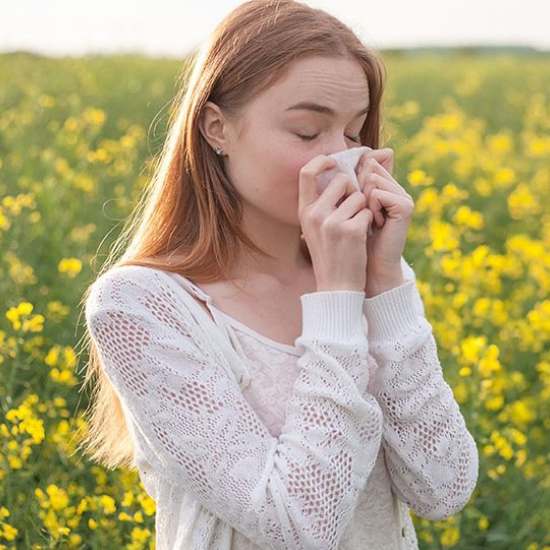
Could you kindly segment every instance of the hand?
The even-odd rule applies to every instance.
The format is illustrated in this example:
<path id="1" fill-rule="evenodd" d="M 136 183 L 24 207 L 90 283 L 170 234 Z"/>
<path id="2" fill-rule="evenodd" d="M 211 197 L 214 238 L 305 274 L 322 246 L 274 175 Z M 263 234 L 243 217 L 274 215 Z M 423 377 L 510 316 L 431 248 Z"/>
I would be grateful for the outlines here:
<path id="1" fill-rule="evenodd" d="M 373 149 L 364 153 L 357 164 L 356 170 L 360 187 L 367 198 L 367 208 L 371 210 L 374 216 L 372 227 L 373 233 L 367 238 L 367 281 L 365 289 L 366 296 L 370 297 L 403 283 L 404 279 L 401 267 L 401 258 L 405 246 L 408 228 L 410 224 L 414 208 L 414 200 L 392 176 L 393 162 L 393 151 L 388 148 L 377 150 Z"/>
<path id="2" fill-rule="evenodd" d="M 318 155 L 301 168 L 299 174 L 299 196 L 298 215 L 303 234 L 312 260 L 318 291 L 333 290 L 351 290 L 363 292 L 366 286 L 367 244 L 368 229 L 372 224 L 373 218 L 372 211 L 366 208 L 366 196 L 355 187 L 351 176 L 340 172 L 333 176 L 328 185 L 319 196 L 317 176 L 324 171 L 336 167 L 336 160 L 325 155 Z"/>

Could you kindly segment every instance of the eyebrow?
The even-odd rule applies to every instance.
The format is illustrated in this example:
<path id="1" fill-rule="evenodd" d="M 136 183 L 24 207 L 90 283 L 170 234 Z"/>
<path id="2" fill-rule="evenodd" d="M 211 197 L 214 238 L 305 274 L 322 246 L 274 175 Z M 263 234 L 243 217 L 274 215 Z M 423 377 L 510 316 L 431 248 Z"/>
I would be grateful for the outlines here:
<path id="1" fill-rule="evenodd" d="M 321 105 L 316 103 L 304 101 L 305 102 L 300 102 L 286 109 L 286 111 L 298 109 L 310 110 L 316 112 L 333 116 L 337 113 L 330 107 Z M 368 111 L 370 106 L 367 107 L 358 112 L 355 116 L 355 118 L 359 117 L 360 115 L 364 114 Z"/>

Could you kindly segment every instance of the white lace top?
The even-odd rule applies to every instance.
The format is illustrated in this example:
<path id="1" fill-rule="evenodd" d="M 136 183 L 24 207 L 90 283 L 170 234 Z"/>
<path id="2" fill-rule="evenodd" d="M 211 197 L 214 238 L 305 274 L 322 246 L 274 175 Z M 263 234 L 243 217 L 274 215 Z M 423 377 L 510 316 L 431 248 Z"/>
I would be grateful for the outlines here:
<path id="1" fill-rule="evenodd" d="M 135 462 L 147 492 L 156 500 L 156 549 L 282 549 L 409 550 L 419 548 L 408 508 L 423 518 L 442 519 L 463 509 L 477 483 L 478 461 L 477 448 L 443 375 L 430 325 L 426 319 L 412 268 L 402 259 L 406 283 L 367 300 L 362 292 L 346 291 L 316 292 L 302 295 L 303 331 L 292 347 L 259 334 L 218 309 L 202 289 L 180 275 L 135 265 L 114 268 L 96 280 L 85 310 L 88 327 L 109 376 L 120 397 L 136 448 Z M 215 324 L 194 299 L 204 300 L 214 318 Z"/>

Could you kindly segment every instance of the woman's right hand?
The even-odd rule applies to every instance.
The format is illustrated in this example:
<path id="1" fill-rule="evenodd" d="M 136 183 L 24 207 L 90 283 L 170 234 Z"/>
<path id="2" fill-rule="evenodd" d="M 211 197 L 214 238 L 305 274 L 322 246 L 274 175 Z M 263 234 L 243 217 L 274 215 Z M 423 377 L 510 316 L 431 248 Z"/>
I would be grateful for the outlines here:
<path id="1" fill-rule="evenodd" d="M 311 258 L 317 283 L 317 291 L 332 290 L 345 290 L 364 291 L 366 286 L 367 248 L 367 233 L 373 219 L 372 211 L 366 207 L 366 196 L 354 187 L 350 177 L 343 173 L 337 173 L 319 196 L 317 188 L 318 183 L 316 177 L 319 173 L 336 166 L 336 161 L 325 155 L 318 155 L 303 166 L 299 173 L 299 200 L 298 213 L 304 238 L 307 244 Z"/>

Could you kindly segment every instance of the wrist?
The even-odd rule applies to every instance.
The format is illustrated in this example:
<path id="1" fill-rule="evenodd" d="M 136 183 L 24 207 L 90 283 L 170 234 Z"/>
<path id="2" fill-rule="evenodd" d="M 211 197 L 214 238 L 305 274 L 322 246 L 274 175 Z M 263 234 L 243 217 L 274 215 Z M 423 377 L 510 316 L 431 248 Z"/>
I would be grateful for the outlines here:
<path id="1" fill-rule="evenodd" d="M 401 269 L 389 273 L 385 274 L 377 274 L 369 275 L 365 289 L 366 298 L 371 298 L 401 285 L 406 282 Z"/>

